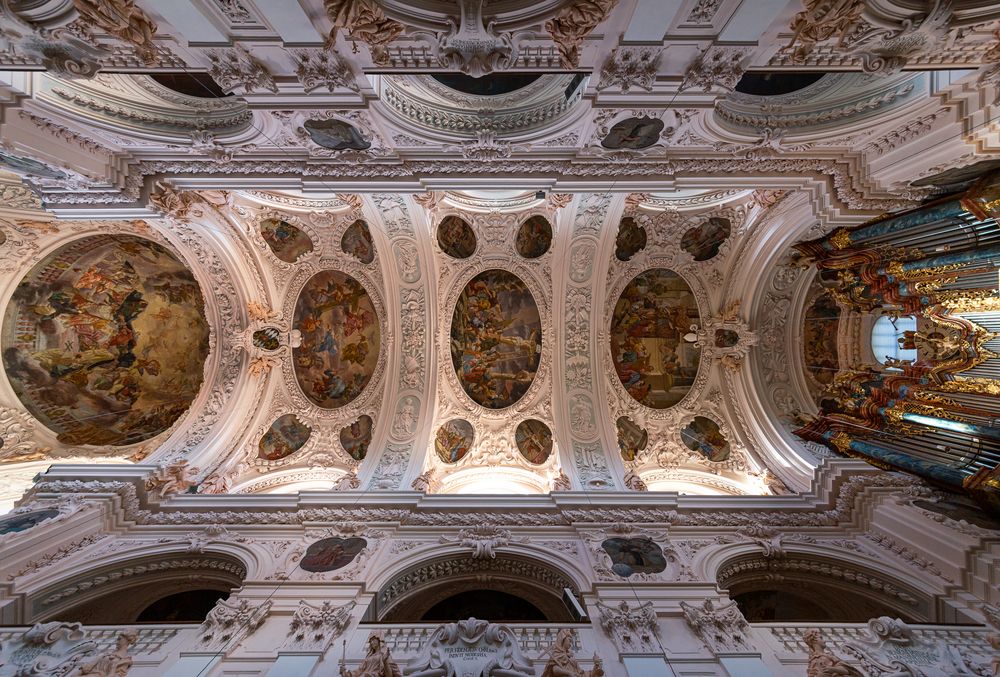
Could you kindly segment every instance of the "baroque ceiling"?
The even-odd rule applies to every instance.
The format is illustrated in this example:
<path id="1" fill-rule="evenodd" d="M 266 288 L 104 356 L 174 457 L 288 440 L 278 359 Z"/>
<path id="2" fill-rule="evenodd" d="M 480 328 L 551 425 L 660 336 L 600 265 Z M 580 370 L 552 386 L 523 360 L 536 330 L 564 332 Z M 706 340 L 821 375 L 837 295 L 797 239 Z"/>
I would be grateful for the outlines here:
<path id="1" fill-rule="evenodd" d="M 942 193 L 963 177 L 942 172 L 991 160 L 1000 142 L 994 120 L 1000 74 L 1000 8 L 980 2 L 657 0 L 257 1 L 245 0 L 53 0 L 0 4 L 0 298 L 4 376 L 0 378 L 0 461 L 10 469 L 0 499 L 15 497 L 38 469 L 54 461 L 154 464 L 161 480 L 198 493 L 288 492 L 311 489 L 419 490 L 434 493 L 542 493 L 553 490 L 662 490 L 696 494 L 769 494 L 807 490 L 826 449 L 791 435 L 838 362 L 862 350 L 863 338 L 821 306 L 814 272 L 798 264 L 791 245 Z"/>

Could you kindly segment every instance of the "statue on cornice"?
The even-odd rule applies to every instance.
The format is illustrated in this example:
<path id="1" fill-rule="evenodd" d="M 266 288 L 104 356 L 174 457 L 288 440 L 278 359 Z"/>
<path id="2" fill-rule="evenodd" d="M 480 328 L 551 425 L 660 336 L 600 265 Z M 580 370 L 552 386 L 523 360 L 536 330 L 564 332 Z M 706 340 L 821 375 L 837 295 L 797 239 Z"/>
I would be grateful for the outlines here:
<path id="1" fill-rule="evenodd" d="M 65 673 L 65 677 L 126 677 L 134 661 L 128 652 L 130 647 L 138 640 L 138 634 L 130 629 L 120 633 L 117 638 L 115 648 L 91 658 L 84 658 L 70 671 Z"/>
<path id="2" fill-rule="evenodd" d="M 563 628 L 558 631 L 555 640 L 548 650 L 550 657 L 540 677 L 604 677 L 604 672 L 602 662 L 595 652 L 594 656 L 594 668 L 588 671 L 581 668 L 573 653 L 572 641 L 574 632 L 568 628 Z"/>
<path id="3" fill-rule="evenodd" d="M 861 677 L 862 673 L 831 653 L 817 629 L 810 629 L 804 633 L 803 640 L 809 649 L 809 654 L 807 670 L 807 677 Z"/>
<path id="4" fill-rule="evenodd" d="M 341 660 L 340 675 L 344 677 L 402 677 L 400 669 L 396 663 L 391 657 L 389 649 L 383 639 L 381 631 L 375 631 L 368 638 L 368 652 L 366 657 L 358 668 L 354 670 L 347 669 Z"/>

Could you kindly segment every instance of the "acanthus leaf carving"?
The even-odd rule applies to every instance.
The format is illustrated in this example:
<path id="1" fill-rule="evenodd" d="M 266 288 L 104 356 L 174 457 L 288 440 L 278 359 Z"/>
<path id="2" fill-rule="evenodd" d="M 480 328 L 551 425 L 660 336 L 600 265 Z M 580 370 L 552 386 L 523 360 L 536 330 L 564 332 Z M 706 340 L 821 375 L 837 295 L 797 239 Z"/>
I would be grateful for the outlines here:
<path id="1" fill-rule="evenodd" d="M 300 648 L 307 646 L 315 650 L 325 651 L 337 637 L 341 635 L 351 622 L 351 613 L 356 606 L 354 600 L 338 606 L 329 600 L 325 600 L 318 607 L 302 599 L 293 615 L 289 627 L 290 641 Z"/>
<path id="2" fill-rule="evenodd" d="M 717 606 L 711 599 L 707 599 L 699 607 L 683 601 L 680 604 L 687 623 L 713 653 L 749 652 L 753 650 L 750 641 L 750 627 L 743 615 L 733 601 Z"/>
<path id="3" fill-rule="evenodd" d="M 254 632 L 264 623 L 273 604 L 269 599 L 256 604 L 245 598 L 235 600 L 230 598 L 220 600 L 209 612 L 205 620 L 200 627 L 199 641 L 202 645 L 222 649 L 228 646 L 236 646 L 240 641 Z"/>

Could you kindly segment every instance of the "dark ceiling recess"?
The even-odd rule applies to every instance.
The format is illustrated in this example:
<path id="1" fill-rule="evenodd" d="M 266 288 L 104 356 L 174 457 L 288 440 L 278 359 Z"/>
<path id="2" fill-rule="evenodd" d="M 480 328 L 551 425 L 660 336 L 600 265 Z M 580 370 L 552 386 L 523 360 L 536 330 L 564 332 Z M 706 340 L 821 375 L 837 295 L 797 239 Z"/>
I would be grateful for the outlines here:
<path id="1" fill-rule="evenodd" d="M 521 89 L 538 80 L 542 74 L 538 73 L 495 73 L 478 78 L 461 73 L 438 73 L 430 76 L 442 84 L 454 90 L 468 94 L 482 96 L 493 96 L 505 94 Z"/>
<path id="2" fill-rule="evenodd" d="M 231 96 L 223 91 L 208 73 L 195 72 L 193 73 L 153 73 L 148 76 L 161 85 L 178 93 L 193 97 L 206 98 L 220 98 Z"/>
<path id="3" fill-rule="evenodd" d="M 805 88 L 815 83 L 826 74 L 822 72 L 746 72 L 735 87 L 737 92 L 759 96 L 774 96 L 788 94 Z"/>

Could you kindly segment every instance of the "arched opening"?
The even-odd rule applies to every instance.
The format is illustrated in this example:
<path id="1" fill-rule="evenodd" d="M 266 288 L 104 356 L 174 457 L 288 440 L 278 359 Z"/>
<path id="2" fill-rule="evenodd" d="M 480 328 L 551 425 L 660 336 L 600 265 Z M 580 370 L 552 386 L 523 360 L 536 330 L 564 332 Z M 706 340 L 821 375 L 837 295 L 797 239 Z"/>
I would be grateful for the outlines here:
<path id="1" fill-rule="evenodd" d="M 568 577 L 546 562 L 514 556 L 497 554 L 496 558 L 478 558 L 459 556 L 426 561 L 399 573 L 381 587 L 366 616 L 369 621 L 388 623 L 451 621 L 474 617 L 495 622 L 573 622 L 574 616 L 564 601 L 565 590 L 576 596 L 576 587 Z"/>
<path id="2" fill-rule="evenodd" d="M 229 597 L 230 591 L 207 589 L 199 589 L 174 593 L 157 600 L 145 608 L 138 616 L 135 622 L 140 623 L 169 623 L 202 622 L 218 601 Z"/>
<path id="3" fill-rule="evenodd" d="M 420 621 L 441 621 L 452 622 L 473 617 L 487 619 L 493 622 L 532 622 L 548 620 L 543 612 L 534 604 L 520 596 L 504 591 L 484 589 L 474 589 L 458 593 L 438 602 L 422 615 Z"/>
<path id="4" fill-rule="evenodd" d="M 848 562 L 812 555 L 789 553 L 782 557 L 765 557 L 758 552 L 734 558 L 723 565 L 718 574 L 719 586 L 726 589 L 749 622 L 821 622 L 860 623 L 879 616 L 899 618 L 908 623 L 938 621 L 933 598 L 926 592 L 912 587 L 885 572 L 867 568 L 855 562 Z"/>
<path id="5" fill-rule="evenodd" d="M 246 573 L 246 567 L 234 557 L 217 554 L 204 554 L 197 557 L 176 553 L 130 560 L 85 571 L 35 593 L 28 600 L 27 616 L 22 622 L 58 621 L 82 623 L 88 625 L 116 625 L 138 623 L 200 623 L 215 604 L 241 586 Z"/>

